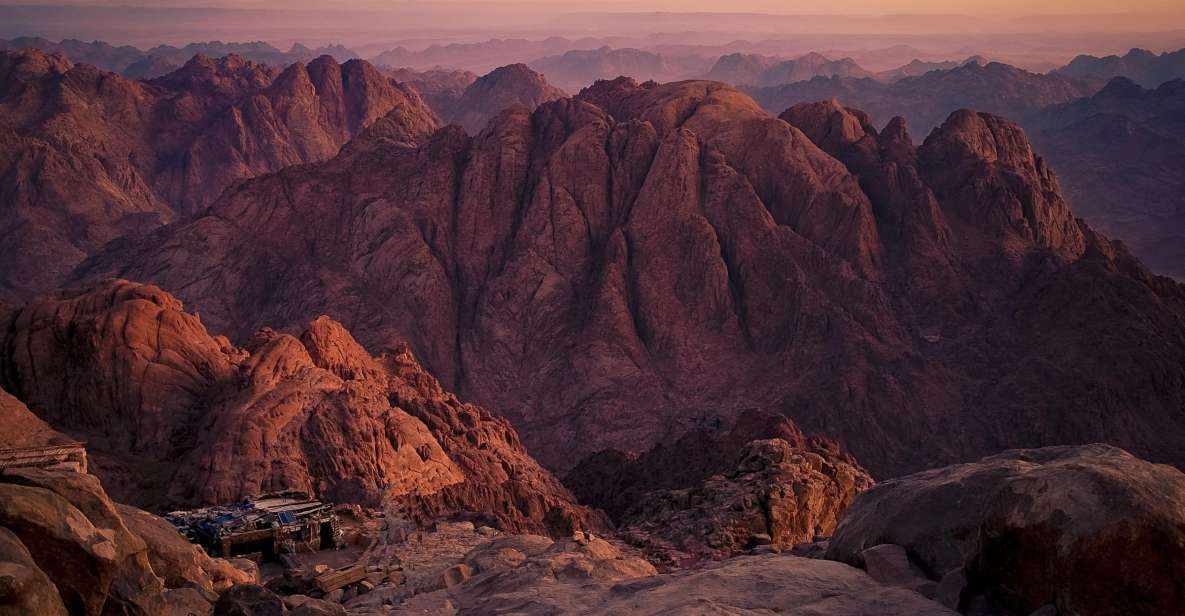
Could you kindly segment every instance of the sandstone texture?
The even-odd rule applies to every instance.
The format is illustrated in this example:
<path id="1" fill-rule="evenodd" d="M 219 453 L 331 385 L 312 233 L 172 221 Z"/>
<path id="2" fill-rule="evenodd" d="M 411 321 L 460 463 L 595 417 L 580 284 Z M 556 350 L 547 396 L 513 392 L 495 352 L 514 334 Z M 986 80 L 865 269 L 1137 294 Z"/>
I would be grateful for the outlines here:
<path id="1" fill-rule="evenodd" d="M 1091 445 L 1010 451 L 972 463 L 943 468 L 882 482 L 856 500 L 846 513 L 828 546 L 827 557 L 867 567 L 869 549 L 884 544 L 899 545 L 930 578 L 946 587 L 949 577 L 959 578 L 953 597 L 961 610 L 992 609 L 1004 614 L 1029 614 L 1051 605 L 1057 614 L 1098 615 L 1172 614 L 1185 602 L 1180 580 L 1185 574 L 1185 514 L 1179 504 L 1185 499 L 1185 474 L 1169 466 L 1148 463 L 1110 445 Z"/>
<path id="2" fill-rule="evenodd" d="M 175 289 L 213 329 L 243 342 L 264 325 L 296 331 L 321 314 L 334 315 L 371 350 L 405 342 L 447 389 L 510 418 L 532 454 L 550 468 L 567 471 L 593 452 L 612 449 L 636 455 L 705 423 L 731 424 L 750 407 L 791 418 L 807 432 L 833 438 L 875 476 L 889 476 L 988 455 L 1009 447 L 1107 441 L 1156 461 L 1185 464 L 1185 361 L 1185 290 L 1147 270 L 1124 250 L 1072 216 L 1053 173 L 1014 122 L 966 110 L 951 115 L 918 146 L 900 119 L 879 130 L 838 104 L 771 118 L 749 96 L 720 83 L 695 81 L 656 85 L 621 79 L 592 86 L 576 97 L 503 112 L 475 138 L 454 127 L 438 130 L 422 146 L 361 139 L 326 163 L 291 169 L 236 185 L 200 217 L 162 230 L 149 241 L 112 246 L 74 273 L 79 282 L 126 276 Z"/>
<path id="3" fill-rule="evenodd" d="M 333 500 L 376 503 L 385 498 L 403 499 L 410 510 L 425 517 L 466 511 L 487 514 L 509 528 L 564 532 L 599 522 L 597 516 L 576 505 L 567 491 L 527 455 L 510 424 L 482 409 L 459 401 L 421 368 L 406 349 L 393 349 L 374 358 L 340 324 L 325 317 L 314 319 L 299 337 L 262 329 L 243 348 L 208 333 L 198 316 L 184 312 L 181 302 L 159 288 L 114 280 L 89 291 L 54 295 L 14 311 L 5 331 L 0 369 L 6 382 L 47 422 L 88 443 L 97 470 L 120 500 L 158 507 L 226 502 L 266 492 L 296 490 Z"/>
<path id="4" fill-rule="evenodd" d="M 802 615 L 935 616 L 955 613 L 913 592 L 882 586 L 857 569 L 839 563 L 778 555 L 740 557 L 697 570 L 657 575 L 647 562 L 622 554 L 617 548 L 599 539 L 551 542 L 527 537 L 508 537 L 476 548 L 465 557 L 475 574 L 454 587 L 414 598 L 394 608 L 393 614 L 760 614 L 773 613 Z"/>
<path id="5" fill-rule="evenodd" d="M 543 76 L 523 64 L 514 64 L 496 69 L 469 84 L 456 100 L 443 103 L 441 107 L 434 107 L 444 122 L 459 124 L 471 134 L 476 135 L 484 129 L 491 119 L 503 111 L 512 107 L 519 106 L 531 111 L 543 103 L 567 97 L 563 91 L 549 84 Z"/>
<path id="6" fill-rule="evenodd" d="M 721 559 L 766 544 L 785 549 L 831 534 L 843 512 L 859 494 L 874 483 L 862 469 L 840 460 L 793 448 L 783 439 L 751 441 L 740 453 L 736 467 L 726 474 L 713 476 L 692 488 L 650 492 L 626 511 L 619 519 L 619 529 L 627 540 L 649 548 L 651 554 L 668 542 L 678 551 L 695 557 Z"/>
<path id="7" fill-rule="evenodd" d="M 0 299 L 25 301 L 34 293 L 55 287 L 76 264 L 110 240 L 142 236 L 161 225 L 201 211 L 234 181 L 298 164 L 329 158 L 361 131 L 393 110 L 420 136 L 436 129 L 436 118 L 415 93 L 358 59 L 341 64 L 328 55 L 279 70 L 232 55 L 217 59 L 198 54 L 175 71 L 151 81 L 133 81 L 87 64 L 74 64 L 64 56 L 28 49 L 0 52 L 0 177 L 6 178 L 0 190 L 0 238 Z"/>
<path id="8" fill-rule="evenodd" d="M 666 568 L 745 553 L 755 548 L 782 550 L 831 534 L 843 510 L 873 482 L 866 472 L 832 440 L 807 436 L 789 419 L 752 411 L 743 413 L 732 427 L 699 426 L 672 442 L 659 443 L 640 456 L 614 450 L 601 451 L 585 459 L 563 479 L 582 503 L 604 509 L 614 520 L 622 538 L 645 551 L 646 557 Z"/>
<path id="9" fill-rule="evenodd" d="M 74 442 L 71 438 L 55 430 L 30 411 L 22 402 L 0 388 L 0 424 L 4 427 L 0 434 L 0 449 L 11 449 L 41 447 L 59 444 L 68 444 Z"/>
<path id="10" fill-rule="evenodd" d="M 71 472 L 33 469 L 9 469 L 0 474 L 0 605 L 0 613 L 159 616 L 185 613 L 188 608 L 208 612 L 216 595 L 235 584 L 252 581 L 247 574 L 219 559 L 211 559 L 184 539 L 164 521 L 141 511 L 112 503 L 95 476 Z"/>

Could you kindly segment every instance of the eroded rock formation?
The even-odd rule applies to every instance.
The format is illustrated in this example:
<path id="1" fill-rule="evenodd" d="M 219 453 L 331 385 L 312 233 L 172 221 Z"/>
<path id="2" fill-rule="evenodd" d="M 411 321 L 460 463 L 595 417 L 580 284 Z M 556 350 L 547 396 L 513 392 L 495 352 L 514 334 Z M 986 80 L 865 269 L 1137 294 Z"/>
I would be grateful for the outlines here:
<path id="1" fill-rule="evenodd" d="M 816 615 L 947 616 L 955 613 L 913 592 L 880 585 L 859 570 L 840 563 L 778 555 L 741 557 L 695 570 L 658 575 L 645 561 L 628 555 L 606 541 L 595 538 L 552 542 L 540 537 L 500 537 L 473 550 L 463 560 L 471 576 L 448 589 L 418 596 L 395 608 L 395 614 L 584 614 L 631 613 L 695 614 L 713 613 L 760 614 L 772 611 L 783 614 Z"/>
<path id="2" fill-rule="evenodd" d="M 456 100 L 444 102 L 436 109 L 443 121 L 461 125 L 471 134 L 476 135 L 484 129 L 490 120 L 504 110 L 518 105 L 532 111 L 542 103 L 567 97 L 564 92 L 548 83 L 544 76 L 523 64 L 514 64 L 496 69 L 469 84 Z"/>
<path id="3" fill-rule="evenodd" d="M 755 411 L 744 412 L 731 427 L 697 426 L 671 442 L 661 442 L 640 456 L 610 449 L 587 457 L 565 477 L 565 482 L 583 503 L 604 509 L 613 518 L 622 537 L 646 552 L 648 558 L 667 567 L 703 559 L 719 559 L 746 552 L 761 544 L 784 550 L 833 532 L 839 516 L 858 494 L 872 485 L 872 480 L 862 468 L 833 441 L 804 435 L 791 420 Z"/>
<path id="4" fill-rule="evenodd" d="M 199 55 L 174 72 L 149 82 L 133 81 L 85 64 L 74 65 L 64 56 L 26 50 L 0 52 L 0 202 L 3 216 L 0 231 L 0 298 L 20 301 L 57 285 L 72 267 L 109 240 L 143 235 L 160 225 L 202 210 L 228 186 L 239 179 L 333 156 L 344 143 L 393 110 L 398 110 L 399 122 L 416 135 L 426 135 L 436 128 L 436 120 L 414 91 L 391 80 L 361 60 L 339 64 L 329 56 L 291 65 L 283 71 L 230 56 L 214 59 Z"/>
<path id="5" fill-rule="evenodd" d="M 465 397 L 507 414 L 534 455 L 555 469 L 569 469 L 587 454 L 609 448 L 638 453 L 702 420 L 729 424 L 747 407 L 790 416 L 809 433 L 833 437 L 875 475 L 890 475 L 993 453 L 1006 447 L 1106 440 L 1154 459 L 1185 464 L 1177 444 L 1185 434 L 1179 410 L 1185 402 L 1185 292 L 1171 281 L 1153 276 L 1124 250 L 1072 217 L 1053 175 L 1016 125 L 989 115 L 960 111 L 917 146 L 899 119 L 880 131 L 841 108 L 771 118 L 748 96 L 719 83 L 640 84 L 624 79 L 596 84 L 576 97 L 500 114 L 477 139 L 443 128 L 420 147 L 360 138 L 334 160 L 243 182 L 195 220 L 167 228 L 149 241 L 115 246 L 76 272 L 79 280 L 118 275 L 175 287 L 216 329 L 242 341 L 265 324 L 294 329 L 320 314 L 334 314 L 371 349 L 406 340 L 428 370 Z"/>
<path id="6" fill-rule="evenodd" d="M 621 516 L 621 532 L 626 539 L 666 562 L 677 558 L 676 554 L 687 554 L 694 558 L 724 558 L 767 544 L 783 550 L 831 534 L 843 512 L 861 492 L 869 488 L 873 482 L 861 468 L 841 460 L 794 448 L 783 439 L 753 440 L 741 450 L 736 467 L 723 474 L 713 476 L 690 488 L 653 491 L 646 494 Z"/>
<path id="7" fill-rule="evenodd" d="M 10 613 L 103 615 L 162 616 L 194 609 L 209 611 L 213 598 L 233 584 L 252 581 L 251 575 L 222 560 L 210 558 L 179 535 L 168 523 L 142 511 L 117 506 L 109 499 L 95 476 L 72 472 L 31 469 L 9 469 L 0 474 L 0 552 L 6 580 L 0 610 L 18 610 Z"/>
<path id="8" fill-rule="evenodd" d="M 445 392 L 404 349 L 372 358 L 340 324 L 323 316 L 311 322 L 300 337 L 262 329 L 242 349 L 208 333 L 198 316 L 184 312 L 179 301 L 155 287 L 114 280 L 87 292 L 58 294 L 17 310 L 7 325 L 0 368 L 8 385 L 49 424 L 88 442 L 98 472 L 122 501 L 156 505 L 220 503 L 270 491 L 297 490 L 336 500 L 376 503 L 385 498 L 403 500 L 411 513 L 428 516 L 477 511 L 491 516 L 506 527 L 567 532 L 587 525 L 599 527 L 598 517 L 577 506 L 564 488 L 526 454 L 508 423 Z"/>

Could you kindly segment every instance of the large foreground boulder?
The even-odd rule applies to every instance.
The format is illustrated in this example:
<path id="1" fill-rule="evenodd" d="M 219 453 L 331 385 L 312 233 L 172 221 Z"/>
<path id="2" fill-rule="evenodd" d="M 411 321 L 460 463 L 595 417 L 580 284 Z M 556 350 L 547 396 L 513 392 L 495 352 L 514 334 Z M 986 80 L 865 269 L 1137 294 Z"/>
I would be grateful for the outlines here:
<path id="1" fill-rule="evenodd" d="M 167 534 L 167 523 L 141 511 L 115 505 L 108 497 L 96 477 L 75 472 L 22 468 L 0 472 L 0 614 L 52 614 L 153 616 L 209 610 L 214 593 L 237 583 L 251 581 L 250 576 L 219 560 L 210 559 L 175 533 Z"/>
<path id="2" fill-rule="evenodd" d="M 26 614 L 40 614 L 46 616 L 65 616 L 67 612 L 54 584 L 37 565 L 29 551 L 13 533 L 5 528 L 0 528 L 0 616 L 18 616 Z"/>
<path id="3" fill-rule="evenodd" d="M 1180 614 L 1185 601 L 1185 476 L 1173 467 L 1149 463 L 1108 445 L 1013 450 L 975 462 L 928 471 L 881 483 L 860 497 L 848 510 L 830 542 L 827 557 L 864 567 L 864 551 L 880 544 L 898 544 L 935 580 L 965 580 L 965 587 L 953 599 L 965 610 L 986 606 L 1001 613 L 1026 615 L 1051 604 L 1059 615 L 1094 616 Z"/>

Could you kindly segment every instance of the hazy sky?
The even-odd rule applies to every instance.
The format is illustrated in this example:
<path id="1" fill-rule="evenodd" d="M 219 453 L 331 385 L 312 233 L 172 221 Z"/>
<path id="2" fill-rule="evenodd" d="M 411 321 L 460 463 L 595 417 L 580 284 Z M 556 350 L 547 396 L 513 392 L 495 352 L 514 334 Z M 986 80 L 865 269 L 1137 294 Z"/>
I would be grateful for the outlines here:
<path id="1" fill-rule="evenodd" d="M 487 8 L 504 7 L 508 10 L 526 8 L 548 11 L 563 10 L 597 11 L 634 10 L 733 12 L 762 12 L 792 14 L 829 14 L 844 13 L 889 14 L 914 13 L 1002 15 L 1064 13 L 1135 13 L 1158 12 L 1185 13 L 1181 0 L 1137 0 L 1121 3 L 1109 0 L 917 0 L 878 1 L 874 0 L 731 0 L 725 3 L 718 0 L 604 0 L 596 2 L 565 0 L 394 0 L 74 0 L 67 2 L 60 0 L 0 0 L 0 4 L 83 5 L 110 6 L 121 5 L 163 7 L 279 8 L 399 9 L 444 9 L 475 5 Z M 1185 28 L 1185 23 L 1176 26 Z"/>

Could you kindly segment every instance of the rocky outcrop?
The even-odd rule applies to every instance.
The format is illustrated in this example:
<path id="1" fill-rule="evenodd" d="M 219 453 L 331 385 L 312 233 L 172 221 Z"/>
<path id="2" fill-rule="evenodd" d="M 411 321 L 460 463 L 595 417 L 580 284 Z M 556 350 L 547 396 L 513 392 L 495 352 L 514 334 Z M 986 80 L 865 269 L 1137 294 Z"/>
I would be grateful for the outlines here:
<path id="1" fill-rule="evenodd" d="M 208 557 L 205 552 L 185 539 L 174 526 L 164 519 L 137 508 L 117 503 L 115 508 L 129 531 L 144 541 L 149 562 L 154 572 L 169 589 L 197 588 L 207 599 L 210 593 L 219 593 L 232 586 L 256 581 L 257 571 L 247 571 L 225 560 Z"/>
<path id="2" fill-rule="evenodd" d="M 636 455 L 703 422 L 730 425 L 748 407 L 790 417 L 808 433 L 828 435 L 875 475 L 892 475 L 993 453 L 1007 447 L 1105 440 L 1155 459 L 1185 464 L 1177 444 L 1185 433 L 1178 411 L 1185 402 L 1185 297 L 1180 287 L 1153 276 L 1123 250 L 1069 214 L 1055 179 L 1014 124 L 981 114 L 958 114 L 917 147 L 900 120 L 878 132 L 856 118 L 830 142 L 770 116 L 738 90 L 714 82 L 641 84 L 623 78 L 591 87 L 576 97 L 500 114 L 476 139 L 447 127 L 420 148 L 355 142 L 342 157 L 240 184 L 203 216 L 166 230 L 149 242 L 115 247 L 76 272 L 81 281 L 114 275 L 156 281 L 180 292 L 214 328 L 242 341 L 265 324 L 296 330 L 320 314 L 338 315 L 365 346 L 383 348 L 405 339 L 428 371 L 465 398 L 505 413 L 537 459 L 565 471 L 585 456 L 609 448 Z M 855 138 L 850 152 L 834 146 Z"/>
<path id="3" fill-rule="evenodd" d="M 0 388 L 0 424 L 5 427 L 0 436 L 0 449 L 40 447 L 58 444 L 70 444 L 74 440 L 55 430 L 34 414 L 19 400 Z"/>
<path id="4" fill-rule="evenodd" d="M 620 516 L 619 528 L 626 539 L 666 562 L 680 559 L 682 553 L 694 558 L 718 559 L 738 554 L 760 545 L 771 545 L 778 549 L 785 549 L 831 534 L 843 512 L 859 494 L 873 485 L 871 478 L 859 467 L 840 460 L 793 448 L 782 439 L 752 441 L 741 452 L 735 468 L 724 474 L 712 476 L 692 488 L 649 492 Z M 671 546 L 673 554 L 663 553 L 666 546 Z"/>
<path id="5" fill-rule="evenodd" d="M 778 555 L 741 557 L 699 569 L 659 575 L 643 560 L 626 555 L 607 541 L 584 538 L 552 542 L 535 537 L 504 537 L 474 549 L 464 559 L 471 576 L 448 589 L 417 596 L 394 608 L 394 614 L 579 614 L 634 613 L 693 614 L 713 613 L 754 614 L 773 612 L 806 615 L 949 615 L 954 613 L 912 592 L 880 585 L 859 570 L 839 563 Z"/>
<path id="6" fill-rule="evenodd" d="M 30 469 L 9 469 L 0 474 L 0 548 L 6 563 L 4 592 L 0 607 L 11 609 L 37 608 L 24 613 L 104 615 L 121 614 L 152 616 L 176 613 L 176 606 L 193 606 L 196 595 L 199 609 L 208 610 L 212 602 L 205 599 L 237 583 L 251 581 L 248 575 L 220 560 L 211 559 L 172 530 L 158 528 L 169 524 L 144 512 L 116 506 L 111 502 L 94 476 L 71 472 Z"/>
<path id="7" fill-rule="evenodd" d="M 623 538 L 645 551 L 647 557 L 665 567 L 698 560 L 725 558 L 765 544 L 782 550 L 832 532 L 842 510 L 873 483 L 865 471 L 832 440 L 807 436 L 788 418 L 752 410 L 743 413 L 732 426 L 697 426 L 671 442 L 661 442 L 639 456 L 615 450 L 601 451 L 582 460 L 564 479 L 582 503 L 604 509 L 614 520 Z"/>
<path id="8" fill-rule="evenodd" d="M 1178 504 L 1185 498 L 1185 474 L 1171 467 L 1148 463 L 1112 446 L 1093 445 L 1010 451 L 977 462 L 928 471 L 880 483 L 851 505 L 830 542 L 826 557 L 860 565 L 866 549 L 882 544 L 900 545 L 933 580 L 960 579 L 954 598 L 963 610 L 991 608 L 1010 614 L 1029 614 L 1049 604 L 1060 614 L 1104 615 L 1172 613 L 1185 601 L 1179 581 L 1185 561 L 1185 518 Z"/>
<path id="9" fill-rule="evenodd" d="M 72 267 L 105 243 L 120 238 L 134 239 L 165 223 L 203 209 L 229 185 L 240 179 L 334 156 L 342 145 L 388 113 L 397 112 L 400 124 L 419 137 L 437 128 L 434 116 L 414 92 L 357 60 L 340 65 L 328 56 L 279 70 L 231 56 L 215 59 L 199 55 L 174 72 L 149 82 L 136 82 L 60 56 L 27 50 L 0 52 L 0 177 L 6 178 L 0 190 L 4 216 L 0 231 L 0 298 L 21 301 L 57 285 Z"/>
<path id="10" fill-rule="evenodd" d="M 513 106 L 520 106 L 532 111 L 542 103 L 565 98 L 566 94 L 548 83 L 544 77 L 523 64 L 514 64 L 499 68 L 471 83 L 458 98 L 443 109 L 436 108 L 444 121 L 461 125 L 471 134 L 475 135 L 483 129 L 494 116 Z"/>
<path id="11" fill-rule="evenodd" d="M 212 612 L 213 616 L 284 616 L 289 612 L 280 597 L 260 585 L 239 585 L 223 593 L 215 604 Z"/>
<path id="12" fill-rule="evenodd" d="M 260 493 L 293 489 L 335 500 L 376 503 L 385 498 L 402 500 L 408 511 L 425 517 L 463 512 L 484 513 L 508 528 L 565 531 L 599 524 L 598 518 L 576 505 L 557 480 L 528 457 L 508 423 L 445 392 L 404 350 L 372 358 L 341 325 L 325 317 L 313 320 L 299 338 L 263 329 L 242 349 L 208 333 L 198 317 L 184 312 L 180 302 L 158 288 L 115 280 L 88 292 L 60 294 L 16 311 L 6 329 L 0 368 L 6 381 L 45 421 L 88 442 L 98 470 L 121 500 L 157 506 L 225 502 Z"/>
<path id="13" fill-rule="evenodd" d="M 962 110 L 952 114 L 944 124 L 930 135 L 918 151 L 920 171 L 946 210 L 982 229 L 990 229 L 1018 237 L 1013 241 L 1005 240 L 1003 250 L 1023 254 L 1034 245 L 1047 248 L 1055 254 L 1071 259 L 1080 256 L 1086 249 L 1084 235 L 1061 195 L 1056 178 L 1043 159 L 1034 153 L 1023 130 L 1014 123 L 992 115 Z"/>
<path id="14" fill-rule="evenodd" d="M 3 589 L 0 593 L 0 613 L 13 616 L 25 614 L 43 614 L 47 616 L 66 616 L 67 612 L 56 587 L 50 579 L 39 567 L 28 550 L 16 535 L 6 528 L 0 527 L 0 573 Z"/>

